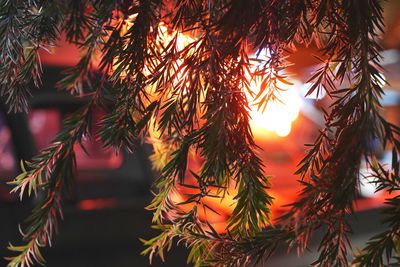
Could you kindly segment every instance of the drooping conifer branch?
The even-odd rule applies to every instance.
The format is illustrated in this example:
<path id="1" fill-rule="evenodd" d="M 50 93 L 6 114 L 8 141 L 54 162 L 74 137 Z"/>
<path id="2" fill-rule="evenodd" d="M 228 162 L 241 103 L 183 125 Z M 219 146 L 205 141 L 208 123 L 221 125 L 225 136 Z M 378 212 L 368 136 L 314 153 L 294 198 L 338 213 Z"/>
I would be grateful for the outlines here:
<path id="1" fill-rule="evenodd" d="M 41 191 L 45 196 L 34 209 L 27 221 L 28 225 L 21 232 L 25 244 L 16 246 L 12 245 L 8 246 L 10 250 L 19 254 L 9 258 L 9 267 L 20 266 L 29 266 L 35 262 L 43 264 L 45 262 L 41 254 L 40 249 L 47 245 L 51 245 L 53 236 L 58 228 L 58 219 L 63 217 L 61 206 L 61 195 L 66 184 L 70 184 L 74 174 L 76 163 L 74 148 L 74 144 L 80 144 L 83 136 L 88 137 L 90 133 L 91 121 L 91 111 L 95 100 L 92 100 L 84 109 L 71 116 L 65 120 L 63 129 L 49 147 L 41 151 L 39 155 L 22 167 L 23 172 L 9 183 L 15 186 L 13 191 L 18 193 L 21 199 L 25 194 L 29 196 L 34 192 Z"/>
<path id="2" fill-rule="evenodd" d="M 331 25 L 332 31 L 327 43 L 325 50 L 329 57 L 334 56 L 334 61 L 338 62 L 335 72 L 328 73 L 328 80 L 333 78 L 341 83 L 349 77 L 349 87 L 336 91 L 332 82 L 328 83 L 335 101 L 331 112 L 327 118 L 327 128 L 322 132 L 316 143 L 304 160 L 299 173 L 308 174 L 304 181 L 304 186 L 300 200 L 293 205 L 293 209 L 289 216 L 295 216 L 293 227 L 295 232 L 300 232 L 299 237 L 305 248 L 310 233 L 322 226 L 326 226 L 326 233 L 322 240 L 319 249 L 320 255 L 314 264 L 348 266 L 347 258 L 349 242 L 348 235 L 352 231 L 345 217 L 353 212 L 353 203 L 358 191 L 360 162 L 362 158 L 369 158 L 373 153 L 371 145 L 374 139 L 381 136 L 378 125 L 379 99 L 382 93 L 382 83 L 379 72 L 379 46 L 377 42 L 377 32 L 382 26 L 382 11 L 377 1 L 344 1 L 337 6 L 341 9 L 340 16 L 328 17 L 330 23 L 335 20 L 339 23 Z M 322 80 L 316 75 L 317 81 L 314 89 L 320 86 Z M 323 17 L 320 23 L 324 23 Z"/>
<path id="3" fill-rule="evenodd" d="M 38 53 L 39 49 L 47 49 L 51 48 L 59 37 L 59 29 L 61 21 L 62 13 L 58 11 L 63 6 L 56 1 L 10 1 L 4 0 L 0 2 L 0 60 L 1 64 L 0 73 L 0 95 L 4 96 L 11 112 L 27 111 L 28 107 L 28 99 L 30 95 L 30 87 L 32 83 L 37 87 L 40 86 L 42 70 Z"/>
<path id="4" fill-rule="evenodd" d="M 101 138 L 106 146 L 112 146 L 119 150 L 123 147 L 132 151 L 138 139 L 142 134 L 142 130 L 146 127 L 152 116 L 155 104 L 146 104 L 151 101 L 147 95 L 145 87 L 147 83 L 145 73 L 145 66 L 147 59 L 148 48 L 147 44 L 151 29 L 157 28 L 157 15 L 160 3 L 159 1 L 137 1 L 126 10 L 121 11 L 123 16 L 116 21 L 115 25 L 111 25 L 110 36 L 103 49 L 104 56 L 103 56 L 100 68 L 104 71 L 111 72 L 109 79 L 113 86 L 112 94 L 115 98 L 114 105 L 109 113 L 104 117 L 100 123 L 101 127 L 99 134 Z"/>
<path id="5" fill-rule="evenodd" d="M 161 256 L 176 240 L 190 249 L 189 261 L 198 266 L 243 266 L 267 259 L 279 243 L 304 250 L 313 231 L 324 226 L 326 235 L 322 239 L 316 264 L 323 266 L 347 266 L 349 224 L 346 217 L 353 213 L 353 201 L 358 191 L 360 159 L 365 158 L 373 171 L 378 188 L 395 194 L 398 190 L 399 128 L 385 121 L 381 114 L 382 79 L 379 58 L 378 34 L 383 28 L 380 0 L 246 1 L 197 1 L 185 0 L 163 1 L 88 0 L 72 1 L 0 1 L 0 92 L 7 97 L 11 110 L 26 109 L 30 82 L 40 84 L 39 48 L 51 46 L 60 36 L 59 31 L 65 33 L 67 41 L 78 45 L 84 53 L 77 65 L 68 71 L 59 86 L 80 97 L 94 92 L 94 98 L 85 108 L 66 121 L 64 129 L 48 149 L 43 150 L 12 183 L 20 194 L 43 191 L 46 199 L 34 210 L 24 234 L 24 245 L 9 247 L 19 253 L 10 260 L 10 266 L 32 265 L 34 261 L 43 262 L 40 252 L 41 247 L 50 243 L 60 215 L 61 191 L 74 172 L 74 144 L 81 143 L 82 136 L 90 134 L 91 112 L 96 104 L 106 112 L 98 133 L 105 145 L 133 150 L 136 142 L 147 134 L 147 128 L 153 129 L 149 140 L 160 142 L 152 158 L 161 175 L 156 184 L 155 196 L 148 208 L 154 211 L 153 219 L 161 235 L 145 242 L 145 254 Z M 261 110 L 268 108 L 268 102 L 279 98 L 280 84 L 289 83 L 283 73 L 287 53 L 300 43 L 308 45 L 313 42 L 320 48 L 322 65 L 310 79 L 313 84 L 309 92 L 325 90 L 335 101 L 326 116 L 326 125 L 299 166 L 298 173 L 302 179 L 303 191 L 291 210 L 274 225 L 269 223 L 271 198 L 266 190 L 270 187 L 249 126 L 249 93 Z M 388 202 L 387 216 L 388 230 L 372 239 L 356 258 L 355 263 L 364 266 L 380 266 L 385 258 L 395 260 L 394 252 L 399 241 L 398 195 L 394 195 Z M 207 197 L 224 197 L 231 183 L 237 185 L 235 204 L 224 233 L 217 233 L 207 219 L 200 219 L 199 210 L 215 212 L 202 201 Z M 393 146 L 393 163 L 390 169 L 376 161 L 371 144 L 374 139 L 380 139 L 384 146 Z M 185 186 L 196 192 L 184 199 L 184 204 L 193 203 L 190 211 L 184 211 L 172 196 Z M 201 158 L 202 166 L 197 170 L 189 169 L 191 156 Z M 255 80 L 262 81 L 258 92 L 250 84 Z M 97 54 L 102 59 L 97 69 L 94 64 Z M 195 183 L 187 184 L 189 175 Z M 264 51 L 266 58 L 259 56 Z"/>

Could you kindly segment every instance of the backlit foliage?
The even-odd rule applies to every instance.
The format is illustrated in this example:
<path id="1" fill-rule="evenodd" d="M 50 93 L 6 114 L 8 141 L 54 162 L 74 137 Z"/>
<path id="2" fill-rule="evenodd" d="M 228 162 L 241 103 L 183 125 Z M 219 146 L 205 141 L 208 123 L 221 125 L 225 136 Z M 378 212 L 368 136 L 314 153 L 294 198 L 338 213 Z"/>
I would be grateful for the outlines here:
<path id="1" fill-rule="evenodd" d="M 279 244 L 304 251 L 311 235 L 319 228 L 325 233 L 318 249 L 319 255 L 313 264 L 317 266 L 351 266 L 348 215 L 353 214 L 353 202 L 359 190 L 358 179 L 361 159 L 365 158 L 374 175 L 378 189 L 392 192 L 385 213 L 388 229 L 370 240 L 355 256 L 355 266 L 382 266 L 388 262 L 397 262 L 400 227 L 399 170 L 399 128 L 387 122 L 381 115 L 382 82 L 378 38 L 383 29 L 381 0 L 216 0 L 212 1 L 184 0 L 74 0 L 56 1 L 34 0 L 0 0 L 0 92 L 5 98 L 11 112 L 27 110 L 31 86 L 40 87 L 41 69 L 39 50 L 50 49 L 63 37 L 81 49 L 81 57 L 77 65 L 67 71 L 58 86 L 76 96 L 89 98 L 88 104 L 65 120 L 63 129 L 49 147 L 23 166 L 23 172 L 10 183 L 21 197 L 42 191 L 45 196 L 35 209 L 22 230 L 23 242 L 20 246 L 10 245 L 10 250 L 16 253 L 9 260 L 9 266 L 31 266 L 34 262 L 45 263 L 39 251 L 51 242 L 61 216 L 61 191 L 71 181 L 75 167 L 74 145 L 81 142 L 83 137 L 100 138 L 105 146 L 132 151 L 139 140 L 149 140 L 154 144 L 153 165 L 160 173 L 154 188 L 154 198 L 148 208 L 154 212 L 153 222 L 162 234 L 144 242 L 146 255 L 162 257 L 175 241 L 191 250 L 187 260 L 197 266 L 243 266 L 267 260 Z M 273 224 L 270 220 L 270 209 L 273 199 L 268 193 L 270 185 L 250 128 L 249 97 L 263 111 L 271 101 L 279 101 L 280 84 L 291 85 L 284 73 L 288 53 L 295 53 L 295 47 L 311 45 L 319 46 L 321 66 L 310 78 L 311 86 L 308 94 L 325 92 L 335 102 L 325 116 L 325 126 L 300 163 L 297 173 L 301 179 L 302 191 L 290 210 Z M 236 188 L 234 202 L 235 206 L 224 231 L 216 231 L 208 221 L 199 217 L 200 212 L 208 214 L 216 212 L 202 201 L 208 197 L 225 198 L 232 183 Z M 375 157 L 370 144 L 375 140 L 394 149 L 392 166 L 382 166 Z M 185 210 L 173 198 L 180 185 L 195 190 L 183 204 L 192 203 L 191 210 Z M 99 132 L 92 132 L 91 115 L 94 107 L 104 109 Z M 202 164 L 198 169 L 189 169 L 192 156 L 200 157 Z M 251 83 L 260 80 L 261 87 L 255 91 Z M 263 51 L 268 51 L 267 57 L 257 57 Z M 188 176 L 198 184 L 187 184 Z"/>

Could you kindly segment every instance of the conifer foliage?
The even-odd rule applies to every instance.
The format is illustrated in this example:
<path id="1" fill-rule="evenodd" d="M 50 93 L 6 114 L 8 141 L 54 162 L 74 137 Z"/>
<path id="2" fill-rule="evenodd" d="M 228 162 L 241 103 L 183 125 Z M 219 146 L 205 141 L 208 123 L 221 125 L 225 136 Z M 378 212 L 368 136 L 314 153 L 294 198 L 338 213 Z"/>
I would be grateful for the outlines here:
<path id="1" fill-rule="evenodd" d="M 11 112 L 27 112 L 31 87 L 40 87 L 42 70 L 38 51 L 52 48 L 63 38 L 81 49 L 80 61 L 67 71 L 57 86 L 76 96 L 90 98 L 86 106 L 66 119 L 62 130 L 51 144 L 30 161 L 22 164 L 23 172 L 10 182 L 21 198 L 43 192 L 44 196 L 21 229 L 22 244 L 8 247 L 13 252 L 8 267 L 27 266 L 45 262 L 40 249 L 51 244 L 62 216 L 62 193 L 73 177 L 75 170 L 74 144 L 81 144 L 83 137 L 100 138 L 105 146 L 133 151 L 137 141 L 150 139 L 154 145 L 153 163 L 160 175 L 155 183 L 154 198 L 147 208 L 154 211 L 153 222 L 161 234 L 145 242 L 143 254 L 163 256 L 175 241 L 189 249 L 188 261 L 197 266 L 244 266 L 267 260 L 279 244 L 303 251 L 313 233 L 319 229 L 325 233 L 320 243 L 314 266 L 383 266 L 390 263 L 398 263 L 400 225 L 399 128 L 383 119 L 381 103 L 383 79 L 381 74 L 379 36 L 383 29 L 381 0 L 168 0 L 0 0 L 0 92 L 5 98 Z M 317 45 L 321 55 L 321 67 L 309 78 L 312 85 L 307 94 L 326 92 L 334 103 L 325 116 L 325 126 L 300 163 L 297 173 L 301 179 L 302 191 L 287 213 L 271 224 L 270 209 L 273 199 L 268 193 L 270 185 L 249 125 L 249 95 L 255 99 L 259 109 L 265 109 L 270 101 L 279 101 L 280 83 L 290 84 L 284 73 L 288 53 L 295 53 L 296 46 L 306 46 L 310 44 Z M 373 237 L 353 258 L 349 258 L 351 228 L 347 220 L 353 212 L 353 202 L 359 191 L 359 171 L 362 158 L 366 160 L 378 189 L 391 192 L 384 214 L 388 230 Z M 235 207 L 223 232 L 215 230 L 209 222 L 199 217 L 200 208 L 208 213 L 217 212 L 203 202 L 204 197 L 224 198 L 231 183 L 236 186 Z M 376 140 L 393 150 L 392 166 L 380 165 L 369 144 Z M 195 191 L 184 203 L 192 203 L 192 210 L 186 211 L 170 197 L 184 185 Z M 104 109 L 105 113 L 96 132 L 92 130 L 92 113 L 94 108 Z M 201 158 L 202 166 L 198 171 L 189 169 L 189 158 L 193 153 Z M 250 84 L 255 80 L 261 81 L 261 89 L 255 93 Z M 186 179 L 190 176 L 198 183 L 188 185 Z M 268 57 L 257 57 L 261 51 L 267 52 Z"/>

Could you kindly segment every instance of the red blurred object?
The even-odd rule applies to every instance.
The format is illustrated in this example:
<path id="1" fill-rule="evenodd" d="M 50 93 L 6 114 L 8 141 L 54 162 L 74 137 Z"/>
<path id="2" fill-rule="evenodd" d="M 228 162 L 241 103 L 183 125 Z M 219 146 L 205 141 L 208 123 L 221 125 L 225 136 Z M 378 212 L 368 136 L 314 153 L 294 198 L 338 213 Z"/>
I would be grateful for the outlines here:
<path id="1" fill-rule="evenodd" d="M 76 155 L 77 166 L 79 170 L 94 170 L 98 169 L 105 170 L 105 169 L 109 170 L 118 169 L 122 164 L 123 160 L 123 156 L 120 154 L 117 155 L 112 149 L 105 149 L 100 142 L 95 140 L 84 137 L 82 146 L 77 143 L 74 148 Z M 55 137 L 61 128 L 61 117 L 60 112 L 56 109 L 41 109 L 37 110 L 32 110 L 29 115 L 29 124 L 38 149 L 42 149 L 48 146 Z M 96 112 L 94 116 L 95 123 L 100 117 L 102 113 Z M 96 124 L 92 127 L 96 128 Z M 85 147 L 85 150 L 81 147 Z"/>
<path id="2" fill-rule="evenodd" d="M 63 67 L 73 66 L 78 63 L 80 56 L 80 52 L 77 46 L 72 44 L 65 41 L 61 41 L 59 44 L 50 51 L 42 50 L 40 52 L 40 57 L 44 65 L 49 66 L 65 66 Z M 65 40 L 63 37 L 62 40 Z"/>
<path id="3" fill-rule="evenodd" d="M 13 172 L 15 168 L 16 164 L 11 146 L 11 134 L 8 128 L 0 126 L 0 172 L 2 173 L 6 173 Z"/>
<path id="4" fill-rule="evenodd" d="M 40 109 L 38 110 L 32 110 L 29 114 L 29 126 L 35 141 L 36 146 L 38 150 L 42 149 L 48 146 L 55 137 L 59 131 L 61 127 L 61 117 L 59 111 L 56 109 Z"/>
<path id="5" fill-rule="evenodd" d="M 91 199 L 83 200 L 78 203 L 78 207 L 82 210 L 92 210 L 110 208 L 114 208 L 118 206 L 118 202 L 116 199 L 112 198 L 102 198 L 100 199 Z"/>

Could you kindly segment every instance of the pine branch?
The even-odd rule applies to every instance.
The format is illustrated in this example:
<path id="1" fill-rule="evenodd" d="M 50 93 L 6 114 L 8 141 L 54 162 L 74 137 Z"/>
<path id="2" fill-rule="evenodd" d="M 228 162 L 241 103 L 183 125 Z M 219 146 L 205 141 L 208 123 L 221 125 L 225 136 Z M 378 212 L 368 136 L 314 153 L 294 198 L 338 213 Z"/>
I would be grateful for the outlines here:
<path id="1" fill-rule="evenodd" d="M 398 195 L 394 197 L 387 199 L 385 204 L 389 206 L 384 209 L 385 218 L 384 223 L 387 223 L 390 227 L 389 229 L 370 238 L 365 247 L 358 253 L 356 255 L 354 262 L 356 266 L 365 267 L 380 266 L 391 266 L 387 264 L 392 264 L 395 266 L 399 264 L 399 260 L 398 256 L 399 250 L 398 244 L 400 236 L 400 212 L 399 208 L 400 204 L 400 196 Z"/>
<path id="2" fill-rule="evenodd" d="M 247 101 L 243 93 L 235 89 L 244 85 L 248 87 L 248 81 L 244 80 L 244 70 L 248 68 L 248 63 L 245 59 L 237 60 L 228 53 L 224 58 L 224 52 L 219 50 L 216 41 L 218 37 L 209 35 L 208 28 L 213 26 L 205 19 L 202 26 L 204 31 L 203 42 L 196 43 L 197 49 L 189 59 L 188 64 L 184 61 L 179 68 L 189 75 L 188 82 L 192 76 L 191 69 L 196 70 L 193 75 L 203 75 L 192 79 L 203 87 L 190 89 L 195 90 L 203 90 L 205 94 L 202 119 L 204 122 L 196 132 L 187 134 L 178 150 L 172 154 L 172 160 L 163 168 L 163 174 L 158 182 L 159 192 L 149 207 L 156 210 L 154 220 L 159 221 L 163 211 L 166 212 L 165 218 L 175 221 L 179 219 L 179 208 L 168 202 L 164 202 L 168 197 L 169 191 L 173 189 L 175 179 L 182 184 L 185 177 L 189 147 L 196 147 L 206 161 L 199 176 L 194 174 L 197 179 L 200 192 L 190 197 L 185 203 L 196 203 L 191 213 L 202 203 L 201 199 L 207 195 L 207 187 L 215 185 L 220 188 L 225 188 L 229 183 L 229 179 L 234 179 L 239 185 L 238 202 L 230 220 L 229 228 L 236 234 L 250 234 L 260 231 L 261 227 L 268 223 L 269 206 L 271 199 L 265 191 L 269 184 L 262 171 L 262 163 L 252 151 L 255 147 L 249 126 L 247 107 Z M 171 108 L 171 118 L 175 118 L 172 125 L 170 119 L 161 118 L 161 130 L 175 126 L 178 130 L 180 125 L 186 126 L 181 130 L 189 131 L 194 128 L 196 124 L 191 123 L 197 114 L 196 108 L 184 104 L 183 108 L 179 106 L 179 114 L 175 108 Z M 167 77 L 167 82 L 162 84 L 161 90 L 169 90 L 169 86 L 174 83 L 174 78 Z M 204 260 L 199 257 L 203 254 L 198 251 L 191 254 L 196 263 Z M 164 244 L 169 237 L 164 233 L 161 236 Z M 170 98 L 172 105 L 180 100 L 179 97 L 174 99 Z M 196 99 L 190 103 L 195 106 L 198 99 L 197 95 L 193 94 Z M 179 234 L 179 238 L 185 238 L 184 234 Z M 147 243 L 154 250 L 154 244 Z M 164 80 L 157 77 L 155 81 Z M 190 246 L 198 244 L 189 242 Z M 165 69 L 170 66 L 164 63 Z M 186 122 L 183 118 L 191 118 Z M 210 53 L 208 58 L 204 53 Z M 182 54 L 191 50 L 187 49 Z M 169 107 L 165 107 L 167 112 Z"/>
<path id="3" fill-rule="evenodd" d="M 99 134 L 101 138 L 106 146 L 113 146 L 117 151 L 124 147 L 130 151 L 134 149 L 137 137 L 140 136 L 148 124 L 152 116 L 156 102 L 151 103 L 145 89 L 147 83 L 147 79 L 144 73 L 144 69 L 146 61 L 148 35 L 150 34 L 151 26 L 155 24 L 154 17 L 159 5 L 158 1 L 139 1 L 136 7 L 131 9 L 135 12 L 126 16 L 135 17 L 131 27 L 127 28 L 126 33 L 123 33 L 120 24 L 113 28 L 113 32 L 105 47 L 104 56 L 102 59 L 101 67 L 104 71 L 111 67 L 113 71 L 109 79 L 114 85 L 115 104 L 111 112 L 104 117 L 100 123 L 101 127 Z M 118 45 L 112 45 L 114 41 Z M 136 120 L 134 116 L 140 117 Z"/>
<path id="4" fill-rule="evenodd" d="M 399 260 L 398 256 L 399 250 L 398 243 L 400 239 L 400 195 L 398 194 L 392 197 L 387 198 L 385 202 L 386 206 L 383 211 L 384 218 L 383 223 L 390 227 L 388 229 L 370 238 L 365 247 L 354 256 L 356 256 L 354 262 L 357 266 L 387 266 L 387 264 L 399 264 Z M 376 191 L 387 190 L 390 194 L 397 193 L 400 189 L 400 182 L 399 171 L 400 163 L 398 159 L 399 151 L 397 146 L 393 147 L 392 160 L 392 164 L 390 170 L 386 170 L 382 164 L 375 162 L 371 163 L 373 183 L 377 185 Z"/>
<path id="5" fill-rule="evenodd" d="M 9 106 L 9 110 L 14 112 L 27 111 L 28 105 L 28 98 L 30 95 L 30 82 L 32 81 L 37 88 L 40 84 L 41 76 L 41 67 L 38 52 L 39 48 L 49 49 L 58 38 L 61 18 L 61 13 L 59 9 L 59 5 L 55 2 L 39 1 L 4 1 L 0 1 L 0 60 L 1 64 L 0 73 L 0 94 L 5 96 L 6 102 Z"/>
<path id="6" fill-rule="evenodd" d="M 326 231 L 319 248 L 319 256 L 314 264 L 324 266 L 348 266 L 347 256 L 350 245 L 348 238 L 351 231 L 346 218 L 353 213 L 353 202 L 358 192 L 358 178 L 361 158 L 366 158 L 373 172 L 378 189 L 396 193 L 399 186 L 398 156 L 400 149 L 399 128 L 387 122 L 381 115 L 382 79 L 379 59 L 378 31 L 383 31 L 382 12 L 380 0 L 250 1 L 227 0 L 219 1 L 104 0 L 56 1 L 0 1 L 0 93 L 6 96 L 10 109 L 15 111 L 27 108 L 31 82 L 40 86 L 41 68 L 37 50 L 51 46 L 60 36 L 59 30 L 66 34 L 67 41 L 78 45 L 83 53 L 77 65 L 68 71 L 59 86 L 81 96 L 94 91 L 93 98 L 85 108 L 68 119 L 63 130 L 49 148 L 42 151 L 12 183 L 21 198 L 43 190 L 46 197 L 33 211 L 25 231 L 23 246 L 10 246 L 18 255 L 9 259 L 9 266 L 21 266 L 44 262 L 40 249 L 50 243 L 61 215 L 61 192 L 72 176 L 75 164 L 74 145 L 81 142 L 82 137 L 90 134 L 91 110 L 96 104 L 106 111 L 98 133 L 105 146 L 133 150 L 138 140 L 146 138 L 149 128 L 156 132 L 149 134 L 151 140 L 159 142 L 152 157 L 161 174 L 155 185 L 156 194 L 148 208 L 154 211 L 153 221 L 162 232 L 160 236 L 146 242 L 145 254 L 163 256 L 176 239 L 190 249 L 189 261 L 197 266 L 244 266 L 266 260 L 279 244 L 284 243 L 301 251 L 307 246 L 308 240 L 316 229 L 323 227 Z M 272 101 L 278 101 L 281 84 L 290 84 L 283 72 L 287 65 L 286 56 L 299 43 L 307 44 L 316 42 L 322 53 L 321 67 L 309 78 L 313 85 L 307 94 L 325 91 L 335 101 L 326 113 L 326 125 L 300 164 L 298 171 L 303 189 L 290 211 L 273 226 L 269 220 L 272 198 L 267 192 L 270 185 L 251 132 L 247 92 L 262 111 Z M 395 259 L 394 252 L 399 239 L 398 195 L 389 199 L 386 217 L 389 229 L 372 239 L 356 259 L 355 263 L 364 266 L 382 265 L 384 260 Z M 236 185 L 235 207 L 228 221 L 225 233 L 219 233 L 204 219 L 200 219 L 197 209 L 215 211 L 203 201 L 206 197 L 223 197 L 231 184 Z M 369 144 L 377 138 L 382 141 L 383 146 L 393 146 L 393 162 L 390 170 L 378 163 Z M 194 191 L 181 204 L 191 204 L 192 208 L 186 212 L 171 197 L 185 186 Z M 200 170 L 188 169 L 188 160 L 193 154 L 203 162 Z M 253 91 L 253 81 L 261 82 L 260 91 Z M 99 53 L 101 61 L 97 70 L 93 63 Z M 187 184 L 190 174 L 197 184 Z M 264 52 L 268 55 L 264 58 L 259 55 Z"/>
<path id="7" fill-rule="evenodd" d="M 159 224 L 152 227 L 162 231 L 161 234 L 149 240 L 141 240 L 147 248 L 142 253 L 142 255 L 149 255 L 150 261 L 156 253 L 164 262 L 164 250 L 170 250 L 174 239 L 178 239 L 178 243 L 183 245 L 191 250 L 188 257 L 188 263 L 193 263 L 195 267 L 206 266 L 209 258 L 210 260 L 212 249 L 211 240 L 215 241 L 219 241 L 220 239 L 219 235 L 214 230 L 204 231 L 205 226 L 199 221 L 197 219 L 196 208 L 191 211 L 192 212 L 180 214 L 177 220 L 173 220 L 173 224 Z"/>
<path id="8" fill-rule="evenodd" d="M 62 190 L 72 177 L 76 166 L 74 149 L 74 145 L 81 142 L 82 138 L 90 133 L 91 117 L 91 110 L 95 101 L 93 100 L 82 110 L 72 115 L 65 120 L 63 129 L 49 147 L 45 149 L 37 156 L 31 162 L 27 163 L 28 171 L 23 166 L 23 172 L 9 183 L 14 186 L 13 192 L 18 193 L 21 199 L 26 193 L 29 197 L 35 191 L 40 190 L 44 192 L 45 198 L 36 206 L 31 215 L 27 220 L 28 224 L 25 231 L 21 231 L 25 244 L 18 246 L 9 245 L 9 250 L 17 252 L 17 256 L 8 258 L 9 262 L 8 266 L 31 266 L 35 261 L 43 265 L 44 261 L 39 249 L 50 244 L 54 234 L 57 230 L 58 226 L 58 218 L 62 217 L 62 212 L 60 203 Z"/>
<path id="9" fill-rule="evenodd" d="M 336 56 L 338 64 L 334 79 L 341 81 L 347 75 L 352 76 L 355 83 L 351 88 L 331 92 L 337 99 L 331 112 L 327 119 L 327 129 L 321 133 L 314 146 L 303 160 L 298 173 L 311 181 L 303 182 L 306 186 L 301 194 L 302 198 L 294 204 L 291 212 L 283 218 L 287 220 L 294 214 L 298 216 L 295 222 L 289 224 L 296 231 L 302 230 L 305 235 L 298 235 L 304 243 L 301 247 L 305 247 L 310 233 L 325 224 L 328 228 L 319 248 L 320 256 L 314 264 L 321 265 L 348 266 L 347 255 L 347 248 L 350 244 L 347 237 L 351 230 L 346 221 L 346 215 L 352 213 L 352 204 L 357 192 L 360 161 L 362 156 L 367 157 L 372 153 L 368 145 L 375 137 L 380 136 L 377 121 L 380 97 L 382 92 L 377 78 L 379 74 L 375 66 L 379 66 L 377 54 L 379 49 L 375 39 L 369 37 L 376 38 L 375 28 L 380 26 L 382 15 L 378 2 L 372 1 L 361 5 L 358 1 L 350 3 L 343 3 L 344 21 L 340 20 L 339 24 L 346 23 L 346 28 L 331 26 L 336 30 L 330 33 L 335 37 L 329 38 L 335 41 L 340 35 L 349 37 L 325 48 L 325 53 Z M 314 75 L 315 83 L 311 91 L 328 84 L 332 90 L 336 88 L 331 80 L 332 72 L 328 72 L 330 67 L 325 67 Z M 349 66 L 353 66 L 355 73 L 348 73 Z M 334 134 L 333 139 L 327 135 L 332 129 Z M 375 17 L 369 23 L 365 23 L 368 17 Z M 322 84 L 323 79 L 330 82 Z M 332 18 L 335 22 L 337 17 Z"/>
<path id="10" fill-rule="evenodd" d="M 101 19 L 88 19 L 83 23 L 90 25 L 91 29 L 91 33 L 87 35 L 80 46 L 83 51 L 83 53 L 78 63 L 73 67 L 63 72 L 65 76 L 57 83 L 57 87 L 61 89 L 66 90 L 73 94 L 77 93 L 77 94 L 82 96 L 84 93 L 83 88 L 91 88 L 94 70 L 93 66 L 92 66 L 94 58 L 96 54 L 100 49 L 105 34 L 104 30 L 104 26 L 105 22 L 103 18 Z M 75 38 L 74 36 L 69 38 Z"/>
<path id="11" fill-rule="evenodd" d="M 86 0 L 79 0 L 75 1 L 69 1 L 67 8 L 71 11 L 66 18 L 63 27 L 63 31 L 65 31 L 67 40 L 71 43 L 75 43 L 79 44 L 87 38 L 87 34 L 93 26 L 93 23 L 91 22 L 92 18 L 87 14 L 89 9 L 92 8 L 90 1 Z"/>

